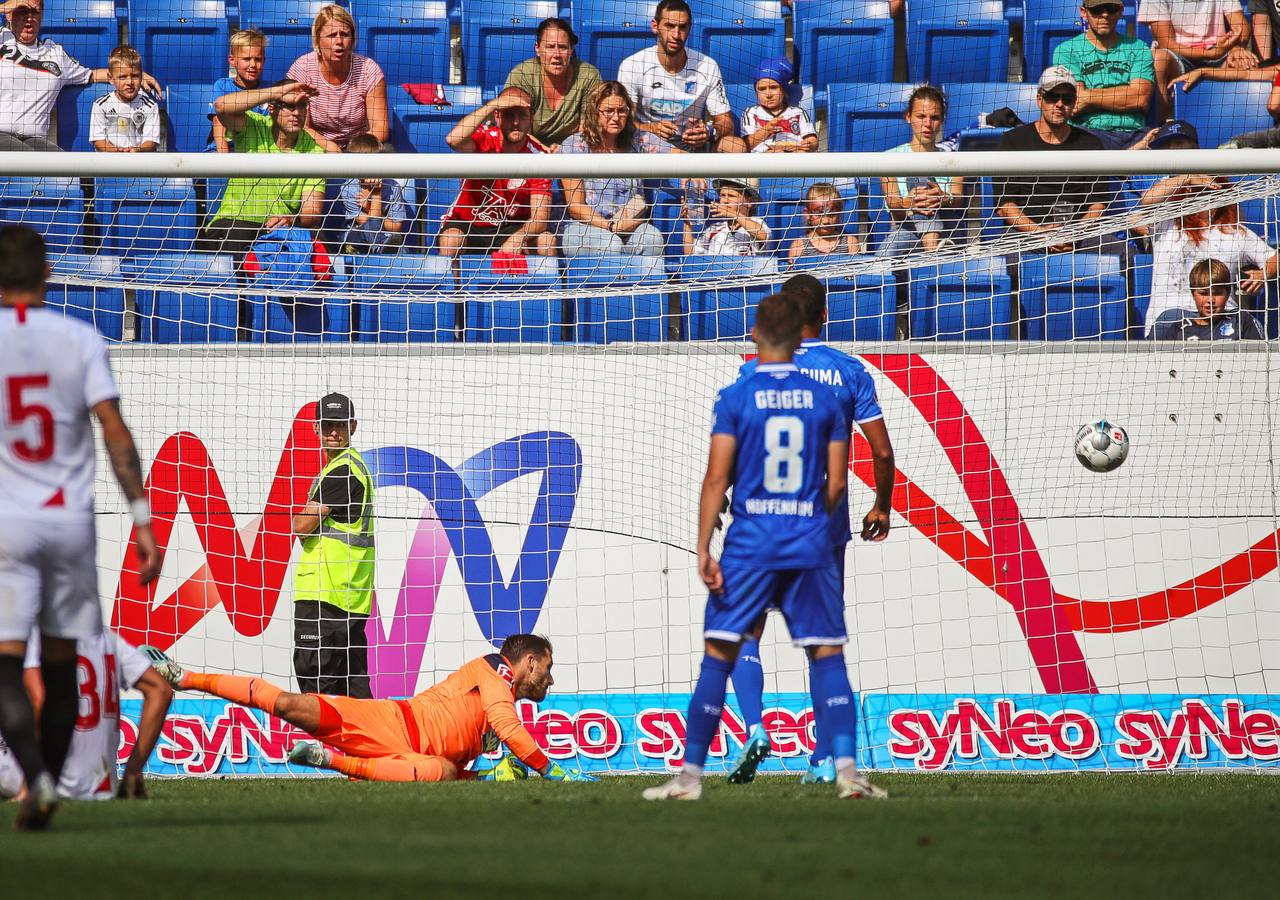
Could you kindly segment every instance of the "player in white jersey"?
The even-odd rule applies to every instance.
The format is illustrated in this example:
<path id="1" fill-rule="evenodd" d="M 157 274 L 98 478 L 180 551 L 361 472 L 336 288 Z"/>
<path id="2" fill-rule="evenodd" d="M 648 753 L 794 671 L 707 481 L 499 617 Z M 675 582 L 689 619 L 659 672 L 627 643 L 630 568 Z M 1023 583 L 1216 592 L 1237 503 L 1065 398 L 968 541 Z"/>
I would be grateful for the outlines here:
<path id="1" fill-rule="evenodd" d="M 68 756 L 57 785 L 58 796 L 70 799 L 146 798 L 143 769 L 161 733 L 174 690 L 152 667 L 148 657 L 107 629 L 94 639 L 77 643 L 78 714 Z M 143 706 L 132 748 L 121 780 L 117 760 L 121 734 L 120 691 L 136 689 L 143 694 Z M 23 773 L 7 747 L 0 743 L 0 797 L 19 796 L 23 786 Z M 35 707 L 39 709 L 43 701 L 40 673 L 40 643 L 37 631 L 28 642 L 24 676 Z"/>
<path id="2" fill-rule="evenodd" d="M 18 829 L 43 829 L 56 807 L 55 786 L 66 757 L 77 715 L 76 641 L 94 639 L 103 631 L 95 562 L 93 414 L 99 420 L 108 457 L 133 513 L 139 578 L 145 585 L 159 574 L 162 558 L 153 535 L 139 458 L 131 433 L 124 423 L 103 340 L 88 326 L 43 306 L 49 268 L 43 239 L 29 227 L 12 225 L 0 228 L 0 732 L 23 772 L 28 788 L 16 822 Z M 37 742 L 35 713 L 23 683 L 22 667 L 28 636 L 37 628 L 43 638 L 41 670 L 45 693 Z"/>

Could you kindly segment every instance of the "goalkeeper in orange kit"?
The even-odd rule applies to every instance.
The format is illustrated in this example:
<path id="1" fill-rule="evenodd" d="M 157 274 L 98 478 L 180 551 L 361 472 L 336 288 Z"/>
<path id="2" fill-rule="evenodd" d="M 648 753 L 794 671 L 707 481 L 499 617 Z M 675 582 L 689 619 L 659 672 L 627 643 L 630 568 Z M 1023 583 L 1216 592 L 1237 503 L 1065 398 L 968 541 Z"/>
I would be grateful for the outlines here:
<path id="1" fill-rule="evenodd" d="M 333 695 L 288 693 L 261 678 L 188 672 L 156 648 L 142 648 L 152 657 L 156 670 L 177 689 L 205 692 L 273 714 L 319 740 L 299 742 L 290 754 L 290 762 L 334 770 L 361 780 L 405 782 L 439 782 L 472 776 L 465 767 L 500 741 L 523 763 L 548 779 L 560 781 L 595 780 L 575 769 L 567 771 L 548 759 L 518 718 L 514 703 L 522 698 L 541 702 L 552 683 L 552 649 L 549 640 L 529 633 L 508 636 L 498 653 L 473 659 L 443 681 L 407 700 L 360 699 Z"/>

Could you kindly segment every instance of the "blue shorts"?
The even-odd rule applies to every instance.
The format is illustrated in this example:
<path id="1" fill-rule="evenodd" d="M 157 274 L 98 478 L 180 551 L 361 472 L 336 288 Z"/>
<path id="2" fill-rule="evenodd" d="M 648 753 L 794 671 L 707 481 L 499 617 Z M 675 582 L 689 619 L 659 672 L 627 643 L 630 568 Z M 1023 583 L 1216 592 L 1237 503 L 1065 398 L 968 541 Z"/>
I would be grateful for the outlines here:
<path id="1" fill-rule="evenodd" d="M 722 564 L 725 586 L 721 593 L 709 594 L 704 617 L 704 637 L 735 642 L 751 632 L 762 616 L 772 607 L 782 613 L 795 646 L 844 645 L 848 640 L 844 617 L 842 565 L 838 567 L 834 561 L 828 565 L 802 570 L 772 570 Z"/>

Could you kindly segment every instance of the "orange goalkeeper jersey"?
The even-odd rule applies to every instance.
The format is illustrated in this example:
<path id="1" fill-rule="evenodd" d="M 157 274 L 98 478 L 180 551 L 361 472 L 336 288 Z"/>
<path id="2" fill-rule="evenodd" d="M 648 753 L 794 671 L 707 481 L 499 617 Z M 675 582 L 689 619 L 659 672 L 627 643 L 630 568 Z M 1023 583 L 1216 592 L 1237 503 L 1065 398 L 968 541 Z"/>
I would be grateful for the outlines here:
<path id="1" fill-rule="evenodd" d="M 502 655 L 495 653 L 472 660 L 444 680 L 403 703 L 419 731 L 421 753 L 445 757 L 459 765 L 465 765 L 484 753 L 486 732 L 491 731 L 523 762 L 538 771 L 548 766 L 549 760 L 523 725 L 516 713 L 512 671 Z"/>

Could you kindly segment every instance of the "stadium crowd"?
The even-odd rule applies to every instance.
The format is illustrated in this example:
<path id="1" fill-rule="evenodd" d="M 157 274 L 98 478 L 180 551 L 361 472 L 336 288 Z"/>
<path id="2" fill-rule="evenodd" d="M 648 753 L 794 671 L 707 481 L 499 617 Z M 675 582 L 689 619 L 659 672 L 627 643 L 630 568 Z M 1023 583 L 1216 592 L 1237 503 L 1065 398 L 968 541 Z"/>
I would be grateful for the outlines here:
<path id="1" fill-rule="evenodd" d="M 678 266 L 684 257 L 758 257 L 794 267 L 804 257 L 838 258 L 870 252 L 918 264 L 910 256 L 1009 232 L 1033 235 L 1230 186 L 1220 177 L 1133 178 L 1127 182 L 1043 177 L 996 179 L 988 191 L 963 178 L 882 178 L 873 186 L 851 179 L 773 185 L 749 180 L 613 179 L 466 179 L 448 200 L 393 179 L 232 179 L 220 197 L 210 196 L 194 249 L 233 254 L 239 271 L 249 271 L 255 246 L 268 239 L 302 254 L 317 239 L 351 256 L 424 250 L 454 260 L 463 255 L 571 257 L 662 257 Z M 213 84 L 206 148 L 216 152 L 317 153 L 451 150 L 466 153 L 809 153 L 824 145 L 811 96 L 791 55 L 757 59 L 748 104 L 735 110 L 719 61 L 690 44 L 698 9 L 684 0 L 661 0 L 652 11 L 653 43 L 606 72 L 576 54 L 579 38 L 568 18 L 550 17 L 537 24 L 532 57 L 516 64 L 489 102 L 455 116 L 439 144 L 426 146 L 397 132 L 389 92 L 447 111 L 452 84 L 389 85 L 379 61 L 356 50 L 358 28 L 353 14 L 339 4 L 321 7 L 311 29 L 312 50 L 289 63 L 285 79 L 266 84 L 268 37 L 251 27 L 229 33 L 226 75 Z M 887 152 L 943 152 L 995 145 L 1006 150 L 1174 149 L 1199 146 L 1198 122 L 1172 119 L 1174 94 L 1192 92 L 1203 81 L 1266 81 L 1280 85 L 1270 3 L 1251 0 L 1249 17 L 1234 0 L 1139 0 L 1135 22 L 1122 30 L 1120 0 L 1081 0 L 1081 33 L 1057 43 L 1044 70 L 1024 75 L 1035 87 L 1036 120 L 1024 121 L 1010 107 L 983 114 L 979 127 L 947 133 L 949 85 L 921 84 L 905 96 L 902 141 Z M 0 150 L 57 150 L 49 135 L 60 92 L 91 83 L 109 83 L 114 90 L 95 99 L 87 127 L 92 148 L 102 152 L 164 151 L 177 109 L 160 106 L 161 88 L 134 47 L 114 48 L 102 69 L 88 69 L 51 38 L 40 39 L 44 0 L 4 0 L 0 47 Z M 1196 262 L 1218 257 L 1231 273 L 1237 295 L 1262 298 L 1277 269 L 1277 254 L 1230 203 L 1206 215 L 1179 217 L 1086 242 L 1062 239 L 1047 251 L 1117 255 L 1125 272 L 1149 253 L 1152 289 L 1131 288 L 1141 303 L 1127 316 L 1149 336 L 1165 311 L 1193 309 L 1187 280 Z M 1280 128 L 1234 136 L 1232 146 L 1280 146 Z M 889 9 L 898 30 L 913 27 L 901 1 Z M 1280 114 L 1280 86 L 1272 87 L 1266 111 Z M 239 325 L 243 338 L 253 311 L 242 304 Z M 830 150 L 854 148 L 837 145 L 834 124 L 824 142 Z"/>

